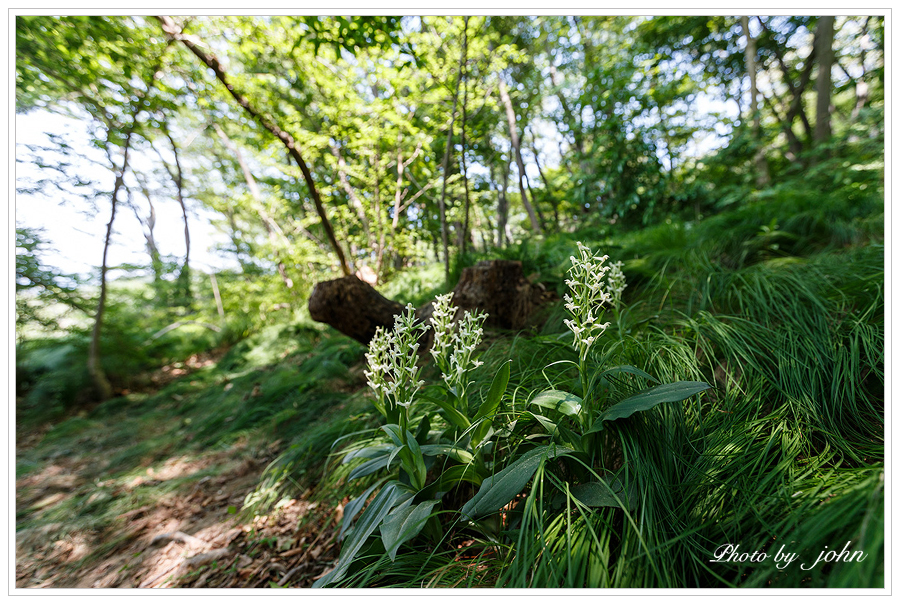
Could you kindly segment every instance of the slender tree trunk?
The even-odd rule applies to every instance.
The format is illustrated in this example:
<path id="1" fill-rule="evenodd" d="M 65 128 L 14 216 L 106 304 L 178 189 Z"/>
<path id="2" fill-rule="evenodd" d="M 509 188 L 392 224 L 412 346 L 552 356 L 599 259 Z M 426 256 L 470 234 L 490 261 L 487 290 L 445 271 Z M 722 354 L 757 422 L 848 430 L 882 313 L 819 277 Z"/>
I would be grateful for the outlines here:
<path id="1" fill-rule="evenodd" d="M 441 195 L 439 199 L 439 209 L 445 270 L 445 280 L 449 281 L 450 268 L 449 261 L 448 228 L 446 218 L 446 190 L 449 168 L 450 155 L 452 150 L 453 128 L 455 120 L 459 89 L 462 76 L 467 44 L 467 28 L 468 18 L 466 16 L 464 32 L 464 42 L 461 49 L 457 80 L 453 97 L 453 103 L 451 111 L 451 118 L 447 138 L 447 143 L 442 163 L 443 179 Z"/>
<path id="2" fill-rule="evenodd" d="M 793 131 L 789 117 L 782 117 L 779 113 L 774 104 L 769 98 L 763 95 L 763 101 L 778 121 L 788 141 L 789 151 L 785 156 L 793 162 L 798 161 L 803 151 L 803 144 Z"/>
<path id="3" fill-rule="evenodd" d="M 218 314 L 220 318 L 224 323 L 225 315 L 223 304 L 217 282 L 217 279 L 214 272 L 209 273 L 212 290 L 213 292 Z"/>
<path id="4" fill-rule="evenodd" d="M 749 76 L 750 84 L 750 110 L 753 126 L 753 139 L 759 147 L 755 154 L 755 160 L 757 175 L 757 185 L 761 188 L 769 185 L 770 179 L 761 138 L 760 115 L 757 103 L 758 93 L 757 81 L 756 48 L 755 40 L 750 31 L 749 20 L 748 16 L 742 16 L 741 21 L 745 36 L 747 40 L 745 51 L 746 68 Z"/>
<path id="5" fill-rule="evenodd" d="M 383 276 L 383 266 L 386 243 L 381 204 L 380 179 L 380 171 L 379 167 L 380 161 L 379 153 L 375 153 L 373 163 L 375 171 L 374 178 L 374 208 L 376 220 L 376 227 L 378 231 L 378 245 L 376 255 L 376 282 L 380 282 Z"/>
<path id="6" fill-rule="evenodd" d="M 461 151 L 460 155 L 461 171 L 464 187 L 465 198 L 464 199 L 464 222 L 462 227 L 460 251 L 463 256 L 466 256 L 469 233 L 470 196 L 465 157 L 466 145 L 467 100 L 468 87 L 466 63 L 467 59 L 467 35 L 464 35 L 464 59 L 462 65 L 464 74 L 463 85 L 463 97 L 461 121 Z"/>
<path id="7" fill-rule="evenodd" d="M 158 16 L 157 19 L 161 22 L 163 31 L 172 38 L 180 41 L 205 64 L 213 70 L 217 78 L 244 110 L 280 141 L 286 148 L 291 158 L 296 162 L 302 173 L 329 243 L 337 256 L 343 274 L 349 277 L 352 273 L 343 251 L 336 239 L 335 234 L 320 197 L 310 170 L 302 156 L 295 141 L 291 135 L 283 130 L 269 117 L 258 112 L 243 95 L 235 91 L 218 59 L 212 54 L 204 52 L 190 37 L 183 34 L 173 20 L 167 16 Z"/>
<path id="8" fill-rule="evenodd" d="M 834 16 L 821 16 L 819 20 L 816 33 L 816 57 L 818 64 L 818 71 L 816 83 L 816 122 L 814 139 L 815 145 L 820 145 L 826 142 L 831 136 L 830 112 L 832 85 L 832 66 L 834 62 L 833 42 L 834 34 Z"/>
<path id="9" fill-rule="evenodd" d="M 791 98 L 787 115 L 784 121 L 792 128 L 795 118 L 799 117 L 808 140 L 813 138 L 812 129 L 803 106 L 802 97 L 810 80 L 813 65 L 815 49 L 811 50 L 804 61 L 804 68 L 801 74 L 799 83 L 795 84 L 791 75 L 781 48 L 775 43 L 773 49 Z M 757 21 L 764 30 L 768 31 L 766 24 L 761 17 L 757 17 Z"/>
<path id="10" fill-rule="evenodd" d="M 539 156 L 538 151 L 534 142 L 534 138 L 532 135 L 532 151 L 534 155 L 536 167 L 537 167 L 539 175 L 545 186 L 546 191 L 551 198 L 553 203 L 554 224 L 558 229 L 559 223 L 559 201 L 556 196 L 554 191 L 545 175 L 539 162 Z"/>
<path id="11" fill-rule="evenodd" d="M 282 230 L 275 220 L 270 217 L 263 204 L 259 187 L 238 147 L 234 144 L 218 124 L 214 124 L 214 128 L 228 150 L 232 152 L 238 162 L 250 191 L 254 207 L 262 222 L 268 238 L 275 252 L 278 272 L 284 284 L 292 295 L 296 295 L 293 282 L 287 274 L 286 267 L 283 257 L 282 250 L 287 248 L 289 244 Z"/>
<path id="12" fill-rule="evenodd" d="M 123 148 L 123 156 L 121 168 L 117 170 L 114 186 L 111 197 L 111 211 L 104 241 L 100 278 L 100 290 L 98 304 L 88 353 L 87 368 L 101 400 L 109 399 L 112 395 L 112 388 L 102 368 L 100 357 L 100 339 L 104 318 L 107 290 L 108 253 L 113 231 L 113 226 L 118 205 L 118 196 L 124 185 L 124 176 L 128 167 L 128 157 L 133 131 L 133 127 L 127 132 Z M 137 110 L 135 116 L 135 122 L 137 117 Z"/>
<path id="13" fill-rule="evenodd" d="M 175 168 L 172 172 L 166 163 L 166 168 L 173 180 L 176 186 L 176 196 L 182 210 L 184 226 L 184 236 L 186 249 L 185 258 L 178 280 L 184 305 L 190 307 L 192 303 L 190 268 L 190 235 L 187 210 L 183 194 L 183 174 L 179 158 L 178 147 L 167 126 L 163 125 L 163 132 L 169 141 L 173 151 L 175 164 Z"/>
<path id="14" fill-rule="evenodd" d="M 502 176 L 502 183 L 498 197 L 498 224 L 497 247 L 501 248 L 505 245 L 508 217 L 508 201 L 506 195 L 508 188 L 508 184 L 511 158 L 507 157 L 504 161 Z"/>
<path id="15" fill-rule="evenodd" d="M 138 220 L 145 229 L 144 233 L 148 254 L 150 258 L 154 287 L 158 287 L 162 280 L 162 263 L 160 254 L 156 243 L 154 234 L 156 219 L 155 207 L 153 203 L 149 188 L 144 180 L 140 177 L 137 178 L 143 194 L 147 200 L 150 207 L 150 211 L 149 215 L 146 219 L 140 215 L 136 206 L 132 201 L 130 191 L 128 191 L 129 201 L 135 215 Z"/>
<path id="16" fill-rule="evenodd" d="M 529 201 L 525 186 L 524 179 L 525 174 L 524 165 L 521 155 L 518 132 L 516 124 L 516 116 L 504 81 L 500 78 L 499 87 L 501 99 L 505 107 L 512 146 L 518 168 L 519 178 L 519 188 L 521 193 L 523 206 L 528 214 L 533 231 L 538 234 L 542 234 L 542 229 L 534 208 Z"/>

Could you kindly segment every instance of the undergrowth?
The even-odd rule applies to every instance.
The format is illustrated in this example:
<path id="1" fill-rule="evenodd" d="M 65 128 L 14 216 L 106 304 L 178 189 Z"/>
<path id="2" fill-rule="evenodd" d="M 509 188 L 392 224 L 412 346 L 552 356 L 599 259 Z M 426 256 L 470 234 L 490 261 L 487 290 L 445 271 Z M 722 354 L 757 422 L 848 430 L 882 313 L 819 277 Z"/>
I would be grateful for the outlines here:
<path id="1" fill-rule="evenodd" d="M 776 191 L 740 208 L 700 221 L 674 221 L 639 231 L 619 232 L 605 228 L 558 234 L 508 247 L 500 255 L 523 262 L 524 272 L 561 295 L 565 293 L 564 274 L 579 239 L 621 261 L 628 284 L 621 312 L 598 344 L 608 364 L 636 367 L 665 383 L 681 380 L 707 382 L 714 389 L 680 403 L 668 403 L 607 425 L 610 439 L 616 440 L 620 505 L 590 505 L 566 491 L 566 463 L 546 464 L 503 513 L 476 523 L 465 521 L 450 503 L 463 504 L 477 489 L 458 490 L 436 516 L 439 528 L 402 543 L 392 560 L 378 538 L 365 543 L 339 585 L 357 587 L 879 587 L 884 585 L 884 276 L 883 209 L 877 197 L 822 197 L 795 191 Z M 17 478 L 34 473 L 64 455 L 89 459 L 88 475 L 95 479 L 55 505 L 17 509 L 17 530 L 64 519 L 98 530 L 116 524 L 115 516 L 173 485 L 136 492 L 130 499 L 110 498 L 110 490 L 161 460 L 244 444 L 273 450 L 271 461 L 244 506 L 247 514 L 262 513 L 285 498 L 314 487 L 313 496 L 336 505 L 355 498 L 378 482 L 379 474 L 349 482 L 352 467 L 340 465 L 348 447 L 362 448 L 381 425 L 363 376 L 365 348 L 334 332 L 295 322 L 274 324 L 237 343 L 222 359 L 152 394 L 130 394 L 54 424 L 38 444 L 17 457 Z M 579 393 L 578 358 L 561 301 L 545 311 L 543 327 L 519 334 L 491 333 L 466 392 L 467 411 L 473 415 L 488 397 L 494 377 L 509 363 L 509 380 L 494 423 L 527 433 L 525 414 L 537 393 L 550 389 Z M 445 287 L 439 267 L 428 267 L 421 276 L 401 275 L 381 290 L 387 295 L 420 305 Z M 52 374 L 76 349 L 61 347 L 28 357 L 30 375 L 45 375 L 38 387 L 62 397 L 78 384 Z M 729 544 L 771 556 L 765 561 L 715 561 L 716 553 Z M 866 554 L 861 562 L 816 561 L 820 553 L 845 547 Z M 440 373 L 427 363 L 422 374 L 428 388 L 441 380 Z M 773 558 L 779 552 L 796 553 L 797 559 L 778 567 Z M 517 458 L 513 448 L 494 467 L 495 473 Z M 95 463 L 88 451 L 103 451 Z"/>

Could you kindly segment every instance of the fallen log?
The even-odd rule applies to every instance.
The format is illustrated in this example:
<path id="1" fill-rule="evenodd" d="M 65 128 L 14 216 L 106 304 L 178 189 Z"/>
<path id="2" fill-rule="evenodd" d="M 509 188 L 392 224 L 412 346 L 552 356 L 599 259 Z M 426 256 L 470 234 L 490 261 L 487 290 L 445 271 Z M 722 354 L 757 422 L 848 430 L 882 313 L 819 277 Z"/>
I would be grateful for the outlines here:
<path id="1" fill-rule="evenodd" d="M 485 325 L 514 330 L 523 329 L 531 313 L 549 296 L 541 284 L 532 284 L 524 277 L 520 261 L 489 260 L 464 269 L 454 290 L 453 301 L 460 311 L 482 311 L 488 314 Z M 309 312 L 314 320 L 328 324 L 347 336 L 367 345 L 380 325 L 389 330 L 393 325 L 395 316 L 404 309 L 400 303 L 387 299 L 366 283 L 352 275 L 316 284 L 309 298 Z M 430 320 L 434 302 L 429 302 L 416 310 L 417 319 L 424 321 Z M 431 341 L 424 341 L 421 350 L 427 348 Z"/>

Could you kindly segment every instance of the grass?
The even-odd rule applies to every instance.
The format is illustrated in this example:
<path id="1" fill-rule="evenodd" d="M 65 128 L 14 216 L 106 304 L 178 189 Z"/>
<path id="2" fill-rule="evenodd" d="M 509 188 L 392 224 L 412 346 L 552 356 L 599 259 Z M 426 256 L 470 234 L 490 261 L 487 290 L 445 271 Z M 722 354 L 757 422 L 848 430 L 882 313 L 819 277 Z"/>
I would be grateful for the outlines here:
<path id="1" fill-rule="evenodd" d="M 299 482 L 313 485 L 321 473 L 331 442 L 347 430 L 346 415 L 355 413 L 365 405 L 355 393 L 361 385 L 360 377 L 350 370 L 362 360 L 362 347 L 340 336 L 303 325 L 281 325 L 276 335 L 265 331 L 235 347 L 218 364 L 203 368 L 151 395 L 130 395 L 108 401 L 87 412 L 60 421 L 48 429 L 35 446 L 19 453 L 17 460 L 17 480 L 37 475 L 64 460 L 69 473 L 80 478 L 63 496 L 41 506 L 41 500 L 29 502 L 28 489 L 18 494 L 24 498 L 17 507 L 17 533 L 63 522 L 69 532 L 113 535 L 125 525 L 119 515 L 155 503 L 177 492 L 186 492 L 205 476 L 215 476 L 222 471 L 213 453 L 220 451 L 226 460 L 237 447 L 259 451 L 288 449 L 303 468 L 293 484 L 278 485 L 297 489 Z M 148 480 L 148 468 L 162 468 L 173 461 L 185 460 L 186 472 L 164 480 Z M 104 543 L 78 564 L 97 559 L 117 546 L 115 542 Z M 273 505 L 277 500 L 258 499 L 247 503 Z"/>
<path id="2" fill-rule="evenodd" d="M 585 507 L 570 499 L 561 506 L 549 497 L 551 484 L 565 490 L 564 476 L 550 466 L 532 481 L 520 517 L 496 541 L 474 545 L 476 564 L 460 559 L 447 544 L 422 541 L 405 546 L 393 565 L 375 547 L 344 586 L 445 586 L 682 588 L 687 587 L 882 587 L 884 583 L 884 279 L 883 216 L 878 198 L 855 199 L 853 204 L 798 194 L 769 199 L 696 223 L 676 223 L 619 235 L 602 231 L 556 235 L 508 249 L 506 255 L 558 286 L 577 238 L 626 262 L 628 312 L 605 335 L 609 365 L 631 364 L 665 381 L 705 380 L 716 388 L 698 400 L 660 407 L 614 424 L 624 457 L 623 476 L 635 503 L 627 509 Z M 557 361 L 575 359 L 559 308 L 550 312 L 542 332 L 495 339 L 483 357 L 485 364 L 474 385 L 473 405 L 478 405 L 499 365 L 511 358 L 513 367 L 504 412 L 516 416 L 535 392 L 552 387 L 577 392 L 577 374 Z M 766 563 L 711 562 L 715 550 L 729 543 L 770 556 Z M 815 562 L 821 553 L 840 549 L 865 552 L 862 562 Z M 792 563 L 779 569 L 773 559 L 780 550 L 798 555 Z M 451 521 L 446 538 L 466 531 Z"/>
<path id="3" fill-rule="evenodd" d="M 460 522 L 458 514 L 442 511 L 440 540 L 423 537 L 404 544 L 391 562 L 377 538 L 368 545 L 341 584 L 356 587 L 614 587 L 637 588 L 741 587 L 879 587 L 884 585 L 884 275 L 883 210 L 877 197 L 839 198 L 782 190 L 745 206 L 698 222 L 672 222 L 640 231 L 620 233 L 604 228 L 527 241 L 502 252 L 560 292 L 576 239 L 625 262 L 627 308 L 603 338 L 607 365 L 634 365 L 663 381 L 700 380 L 715 389 L 685 402 L 660 406 L 611 425 L 622 451 L 618 478 L 626 487 L 628 504 L 623 507 L 588 507 L 565 495 L 567 477 L 556 465 L 545 465 L 491 537 Z M 348 483 L 349 468 L 339 465 L 341 448 L 371 437 L 378 427 L 362 375 L 363 347 L 333 332 L 298 322 L 269 326 L 234 346 L 216 365 L 202 369 L 151 396 L 128 395 L 54 425 L 37 446 L 17 459 L 17 477 L 37 472 L 55 459 L 88 450 L 104 450 L 104 462 L 87 472 L 103 482 L 123 483 L 134 478 L 137 468 L 174 456 L 226 448 L 241 440 L 262 447 L 278 442 L 277 454 L 244 504 L 248 514 L 270 509 L 282 498 L 314 486 L 318 497 L 333 504 L 360 495 L 378 476 Z M 499 367 L 512 358 L 511 377 L 500 411 L 528 433 L 523 411 L 534 393 L 550 388 L 578 392 L 578 374 L 561 361 L 576 359 L 561 303 L 548 310 L 542 329 L 520 334 L 492 334 L 469 392 L 473 410 L 483 400 Z M 104 511 L 104 489 L 84 486 L 71 497 L 43 510 L 19 510 L 16 529 L 68 518 L 97 530 L 122 510 L 163 494 L 159 486 L 143 487 Z M 388 296 L 421 305 L 444 287 L 441 266 L 399 276 L 381 290 Z M 798 559 L 779 569 L 771 558 L 762 563 L 712 562 L 713 554 L 725 544 L 740 544 L 741 552 L 794 553 Z M 822 551 L 839 550 L 847 545 L 866 554 L 861 562 L 815 562 Z M 422 374 L 429 383 L 441 378 L 431 366 Z"/>

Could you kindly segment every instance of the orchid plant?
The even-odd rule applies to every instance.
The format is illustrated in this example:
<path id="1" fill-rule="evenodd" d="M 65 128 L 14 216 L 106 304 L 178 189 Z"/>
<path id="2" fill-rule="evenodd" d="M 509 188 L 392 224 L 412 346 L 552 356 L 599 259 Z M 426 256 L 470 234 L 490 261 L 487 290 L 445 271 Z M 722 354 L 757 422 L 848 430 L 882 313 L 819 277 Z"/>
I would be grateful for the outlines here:
<path id="1" fill-rule="evenodd" d="M 478 485 L 489 474 L 484 455 L 498 407 L 509 377 L 509 365 L 505 364 L 496 375 L 486 398 L 471 418 L 468 413 L 469 373 L 482 365 L 476 352 L 483 336 L 484 314 L 465 312 L 458 321 L 453 321 L 459 311 L 452 305 L 452 293 L 436 298 L 431 323 L 435 333 L 431 353 L 443 379 L 443 396 L 427 396 L 420 392 L 419 341 L 430 326 L 417 320 L 412 305 L 396 318 L 392 331 L 379 328 L 370 343 L 367 355 L 368 369 L 365 373 L 369 385 L 376 396 L 374 406 L 387 422 L 380 428 L 389 440 L 355 449 L 345 455 L 342 463 L 358 463 L 348 475 L 351 480 L 386 471 L 393 479 L 382 479 L 345 507 L 341 537 L 348 533 L 334 571 L 315 582 L 315 588 L 339 581 L 377 530 L 385 550 L 392 559 L 401 545 L 434 523 L 434 508 L 440 504 L 443 495 L 465 481 Z M 432 424 L 443 420 L 446 430 L 431 430 Z M 412 423 L 418 423 L 414 434 L 410 429 Z M 440 468 L 439 472 L 429 472 L 429 468 Z M 374 499 L 366 503 L 379 487 Z"/>
<path id="2" fill-rule="evenodd" d="M 573 335 L 573 346 L 578 355 L 576 364 L 581 384 L 580 395 L 554 389 L 543 391 L 532 398 L 524 415 L 536 421 L 550 439 L 549 443 L 531 449 L 483 484 L 475 496 L 462 509 L 463 516 L 474 519 L 496 511 L 522 492 L 530 479 L 552 458 L 575 459 L 574 467 L 588 471 L 574 471 L 573 475 L 581 475 L 586 482 L 574 485 L 569 494 L 589 506 L 623 506 L 625 499 L 621 482 L 600 478 L 616 468 L 609 467 L 610 452 L 602 449 L 612 447 L 614 437 L 602 432 L 606 424 L 668 402 L 680 402 L 711 387 L 704 382 L 679 382 L 663 384 L 642 370 L 631 366 L 602 367 L 604 356 L 596 354 L 602 337 L 611 323 L 603 321 L 605 312 L 611 308 L 617 315 L 626 283 L 621 263 L 607 264 L 608 256 L 596 254 L 589 248 L 578 241 L 578 256 L 570 256 L 571 265 L 566 282 L 570 291 L 563 297 L 569 316 L 564 322 Z M 610 383 L 622 376 L 616 374 L 629 374 L 658 385 L 646 388 L 618 401 L 612 401 Z M 538 435 L 529 435 L 528 439 L 536 440 Z"/>

